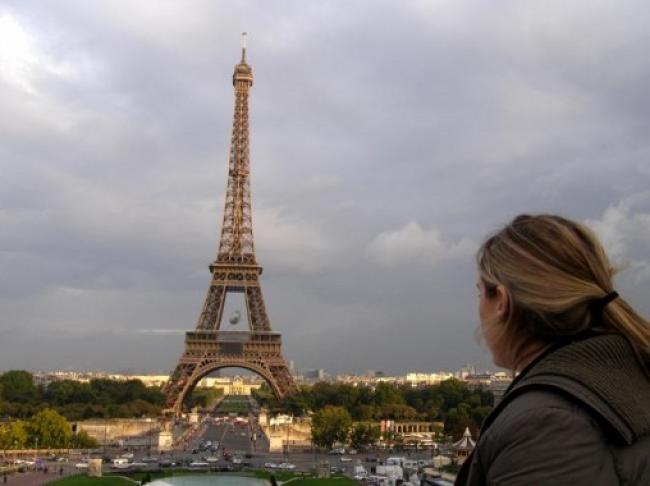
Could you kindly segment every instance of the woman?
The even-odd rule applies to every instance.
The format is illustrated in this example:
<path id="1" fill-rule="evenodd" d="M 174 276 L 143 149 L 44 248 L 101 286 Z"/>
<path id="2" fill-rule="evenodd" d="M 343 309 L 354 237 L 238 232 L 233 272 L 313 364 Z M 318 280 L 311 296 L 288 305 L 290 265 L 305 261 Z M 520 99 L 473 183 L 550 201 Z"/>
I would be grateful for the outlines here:
<path id="1" fill-rule="evenodd" d="M 521 215 L 486 241 L 478 252 L 479 282 L 479 312 L 483 336 L 496 364 L 518 373 L 501 401 L 484 421 L 476 447 L 463 466 L 456 481 L 456 485 L 650 485 L 650 325 L 614 289 L 612 283 L 613 272 L 603 249 L 591 231 L 579 224 L 557 216 L 545 215 L 533 216 Z"/>

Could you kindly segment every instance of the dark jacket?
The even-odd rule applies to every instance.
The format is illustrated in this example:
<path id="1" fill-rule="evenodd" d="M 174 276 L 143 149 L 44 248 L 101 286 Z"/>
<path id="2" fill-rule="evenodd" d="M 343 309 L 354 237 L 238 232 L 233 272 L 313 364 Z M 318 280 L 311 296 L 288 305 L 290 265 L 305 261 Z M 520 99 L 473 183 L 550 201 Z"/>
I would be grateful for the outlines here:
<path id="1" fill-rule="evenodd" d="M 476 447 L 459 472 L 455 485 L 467 486 L 482 485 L 569 485 L 573 486 L 650 485 L 650 381 L 644 364 L 638 359 L 628 341 L 620 335 L 601 335 L 568 344 L 544 355 L 514 380 L 502 400 L 485 420 Z"/>

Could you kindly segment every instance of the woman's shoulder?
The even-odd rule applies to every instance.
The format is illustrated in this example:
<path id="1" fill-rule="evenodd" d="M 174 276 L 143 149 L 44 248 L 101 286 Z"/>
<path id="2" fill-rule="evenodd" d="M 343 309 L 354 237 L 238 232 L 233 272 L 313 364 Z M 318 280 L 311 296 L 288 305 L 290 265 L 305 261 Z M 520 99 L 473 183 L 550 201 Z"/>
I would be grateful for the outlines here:
<path id="1" fill-rule="evenodd" d="M 599 426 L 584 408 L 565 396 L 548 390 L 529 390 L 512 399 L 500 412 L 479 440 L 477 445 L 479 461 L 488 478 L 497 483 L 505 477 L 536 479 L 526 484 L 559 484 L 552 481 L 561 479 L 574 481 L 578 484 L 616 484 L 618 479 L 605 435 Z M 585 467 L 575 467 L 581 464 Z"/>
<path id="2" fill-rule="evenodd" d="M 477 459 L 487 478 L 498 483 L 504 478 L 526 478 L 535 477 L 535 481 L 522 484 L 608 484 L 628 481 L 629 484 L 650 484 L 650 435 L 641 438 L 632 444 L 622 444 L 598 418 L 580 402 L 562 393 L 546 389 L 529 389 L 513 398 L 505 405 L 479 439 L 477 446 Z M 520 484 L 515 481 L 510 484 Z"/>
<path id="3" fill-rule="evenodd" d="M 499 413 L 485 433 L 486 438 L 500 439 L 504 435 L 509 441 L 513 434 L 522 437 L 528 434 L 539 436 L 539 426 L 549 426 L 553 422 L 560 422 L 562 426 L 568 426 L 570 422 L 581 428 L 587 426 L 598 430 L 599 426 L 585 409 L 583 405 L 563 394 L 553 390 L 541 389 L 529 389 L 513 398 Z M 570 428 L 561 430 L 562 434 L 570 433 Z"/>

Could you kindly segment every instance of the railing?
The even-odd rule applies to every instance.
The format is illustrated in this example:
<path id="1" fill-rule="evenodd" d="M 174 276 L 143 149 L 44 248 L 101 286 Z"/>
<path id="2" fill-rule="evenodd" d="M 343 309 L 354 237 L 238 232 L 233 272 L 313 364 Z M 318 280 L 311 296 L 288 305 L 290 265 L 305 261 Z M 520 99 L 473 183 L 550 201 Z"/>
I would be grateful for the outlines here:
<path id="1" fill-rule="evenodd" d="M 280 343 L 281 339 L 281 334 L 276 332 L 260 332 L 238 331 L 210 331 L 203 330 L 199 331 L 191 331 L 186 333 L 186 342 L 192 341 L 197 342 L 203 341 L 234 342 L 263 342 Z"/>

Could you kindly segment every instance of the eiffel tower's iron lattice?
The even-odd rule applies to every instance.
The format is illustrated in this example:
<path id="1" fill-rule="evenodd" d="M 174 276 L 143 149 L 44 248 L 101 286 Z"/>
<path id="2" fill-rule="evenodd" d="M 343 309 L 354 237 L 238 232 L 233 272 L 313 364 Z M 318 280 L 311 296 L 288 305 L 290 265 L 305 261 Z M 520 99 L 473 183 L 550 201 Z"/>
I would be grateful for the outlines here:
<path id="1" fill-rule="evenodd" d="M 246 46 L 243 42 L 241 62 L 235 66 L 233 77 L 235 102 L 226 194 L 221 235 L 217 258 L 209 267 L 212 277 L 209 289 L 195 329 L 186 333 L 185 349 L 165 388 L 167 409 L 178 415 L 181 413 L 184 399 L 202 377 L 215 370 L 226 367 L 241 367 L 255 372 L 266 380 L 278 398 L 296 390 L 296 386 L 281 352 L 281 334 L 272 331 L 266 311 L 259 279 L 263 268 L 257 264 L 254 251 L 250 188 L 248 98 L 253 81 L 252 69 L 246 61 Z M 220 329 L 227 294 L 232 292 L 243 293 L 247 310 L 249 331 L 225 331 Z"/>

